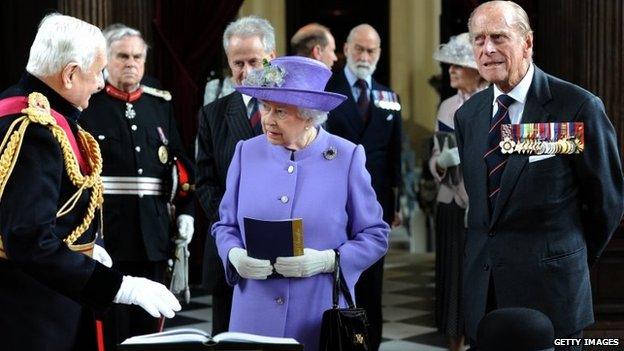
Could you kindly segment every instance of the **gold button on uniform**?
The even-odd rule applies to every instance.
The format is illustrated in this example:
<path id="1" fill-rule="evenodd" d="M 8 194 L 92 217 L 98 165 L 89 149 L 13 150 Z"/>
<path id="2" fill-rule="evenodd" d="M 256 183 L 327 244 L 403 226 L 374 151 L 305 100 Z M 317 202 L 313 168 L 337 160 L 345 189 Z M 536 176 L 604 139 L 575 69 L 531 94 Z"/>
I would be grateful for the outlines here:
<path id="1" fill-rule="evenodd" d="M 275 300 L 276 303 L 280 305 L 283 305 L 285 301 L 283 297 L 277 297 Z"/>
<path id="2" fill-rule="evenodd" d="M 280 201 L 285 204 L 286 203 L 287 203 L 289 199 L 288 198 L 286 195 L 284 195 L 280 197 Z"/>
<path id="3" fill-rule="evenodd" d="M 294 172 L 294 166 L 292 165 L 290 165 L 287 170 L 288 173 L 291 174 Z"/>

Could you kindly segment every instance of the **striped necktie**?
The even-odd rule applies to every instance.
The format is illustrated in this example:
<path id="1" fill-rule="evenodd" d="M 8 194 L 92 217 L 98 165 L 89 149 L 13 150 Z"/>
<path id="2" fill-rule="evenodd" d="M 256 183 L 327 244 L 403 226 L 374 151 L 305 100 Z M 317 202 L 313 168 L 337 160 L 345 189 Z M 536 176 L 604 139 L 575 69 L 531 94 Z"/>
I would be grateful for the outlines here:
<path id="1" fill-rule="evenodd" d="M 252 98 L 250 101 L 251 108 L 250 117 L 250 124 L 252 128 L 254 131 L 255 135 L 259 135 L 262 134 L 261 115 L 260 111 L 259 110 L 258 102 L 256 98 Z"/>
<path id="2" fill-rule="evenodd" d="M 501 124 L 511 124 L 508 108 L 515 100 L 511 97 L 505 94 L 498 96 L 496 101 L 498 105 L 498 109 L 496 113 L 492 118 L 490 122 L 490 127 L 488 137 L 488 150 L 484 156 L 484 159 L 487 165 L 488 175 L 487 179 L 488 189 L 488 198 L 490 213 L 493 211 L 500 189 L 502 175 L 507 161 L 507 155 L 501 152 L 499 144 L 501 140 Z"/>

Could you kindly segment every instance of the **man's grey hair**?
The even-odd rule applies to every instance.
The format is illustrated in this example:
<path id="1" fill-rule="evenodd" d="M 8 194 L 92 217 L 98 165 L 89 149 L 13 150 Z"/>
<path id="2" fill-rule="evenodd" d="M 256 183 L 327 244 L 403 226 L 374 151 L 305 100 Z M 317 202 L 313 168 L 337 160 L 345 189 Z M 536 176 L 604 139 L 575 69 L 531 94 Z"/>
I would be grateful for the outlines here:
<path id="1" fill-rule="evenodd" d="M 233 36 L 244 38 L 258 36 L 262 43 L 265 53 L 272 53 L 275 49 L 275 38 L 274 29 L 268 20 L 255 16 L 250 16 L 246 17 L 243 17 L 229 24 L 226 28 L 223 35 L 223 46 L 226 53 L 227 54 L 230 41 Z"/>
<path id="2" fill-rule="evenodd" d="M 54 13 L 44 17 L 40 23 L 37 33 L 30 50 L 26 71 L 38 77 L 44 77 L 51 76 L 61 71 L 71 62 L 76 62 L 82 71 L 87 71 L 92 65 L 99 50 L 105 51 L 105 40 L 99 28 L 76 18 Z"/>
<path id="3" fill-rule="evenodd" d="M 524 9 L 519 5 L 512 1 L 501 1 L 497 0 L 483 3 L 474 9 L 469 18 L 468 23 L 468 27 L 471 38 L 473 41 L 473 20 L 476 13 L 481 9 L 485 7 L 501 7 L 510 6 L 513 22 L 508 24 L 518 32 L 523 38 L 532 33 L 528 15 Z"/>
<path id="4" fill-rule="evenodd" d="M 106 40 L 108 55 L 110 59 L 111 49 L 111 45 L 115 42 L 123 39 L 127 37 L 136 37 L 140 38 L 144 45 L 144 55 L 148 54 L 147 53 L 148 46 L 143 38 L 141 32 L 134 28 L 132 28 L 120 23 L 115 23 L 108 26 L 103 30 L 103 34 Z"/>
<path id="5" fill-rule="evenodd" d="M 298 111 L 300 118 L 306 120 L 311 119 L 312 123 L 315 127 L 319 126 L 327 120 L 328 116 L 328 112 L 312 109 L 298 107 Z"/>

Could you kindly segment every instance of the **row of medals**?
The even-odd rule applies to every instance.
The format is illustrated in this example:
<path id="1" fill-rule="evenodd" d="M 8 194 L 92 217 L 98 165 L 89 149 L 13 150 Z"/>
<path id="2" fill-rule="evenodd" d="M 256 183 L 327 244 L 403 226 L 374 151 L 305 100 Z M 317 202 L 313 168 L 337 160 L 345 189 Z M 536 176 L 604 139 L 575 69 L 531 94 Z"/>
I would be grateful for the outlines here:
<path id="1" fill-rule="evenodd" d="M 556 141 L 544 141 L 532 139 L 522 139 L 517 142 L 508 137 L 506 137 L 499 145 L 503 154 L 519 153 L 520 154 L 569 154 L 580 153 L 583 151 L 584 147 L 583 143 L 577 138 L 565 139 L 560 139 Z"/>

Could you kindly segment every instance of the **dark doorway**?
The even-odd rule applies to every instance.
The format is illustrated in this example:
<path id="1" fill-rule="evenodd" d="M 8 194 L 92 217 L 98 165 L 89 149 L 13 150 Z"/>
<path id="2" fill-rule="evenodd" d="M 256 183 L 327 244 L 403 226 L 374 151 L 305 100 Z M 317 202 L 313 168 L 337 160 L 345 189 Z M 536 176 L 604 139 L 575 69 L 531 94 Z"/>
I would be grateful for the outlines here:
<path id="1" fill-rule="evenodd" d="M 0 65 L 1 69 L 0 80 L 0 91 L 4 90 L 18 81 L 21 75 L 25 70 L 29 54 L 30 47 L 34 39 L 40 20 L 48 13 L 57 11 L 57 0 L 51 0 L 31 1 L 7 0 L 0 2 L 0 53 Z"/>

